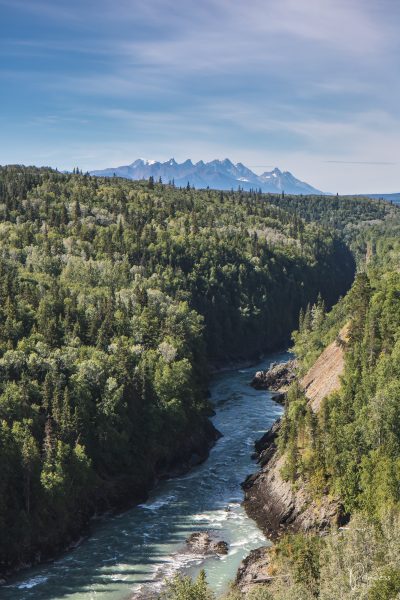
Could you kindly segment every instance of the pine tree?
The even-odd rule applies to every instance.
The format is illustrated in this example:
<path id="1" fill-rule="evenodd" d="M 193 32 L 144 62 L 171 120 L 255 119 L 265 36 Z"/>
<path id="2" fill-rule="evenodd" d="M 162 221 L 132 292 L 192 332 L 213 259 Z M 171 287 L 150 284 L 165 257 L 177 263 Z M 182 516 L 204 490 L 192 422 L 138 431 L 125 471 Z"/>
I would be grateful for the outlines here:
<path id="1" fill-rule="evenodd" d="M 82 215 L 80 204 L 78 199 L 76 199 L 73 205 L 72 213 L 72 217 L 74 222 L 78 222 Z"/>

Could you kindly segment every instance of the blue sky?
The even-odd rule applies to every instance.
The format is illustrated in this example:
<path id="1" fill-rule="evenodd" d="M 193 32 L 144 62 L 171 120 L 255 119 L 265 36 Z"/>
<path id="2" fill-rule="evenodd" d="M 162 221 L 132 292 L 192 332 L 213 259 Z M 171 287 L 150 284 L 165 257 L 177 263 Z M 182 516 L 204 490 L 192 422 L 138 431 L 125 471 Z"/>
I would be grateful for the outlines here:
<path id="1" fill-rule="evenodd" d="M 323 190 L 342 193 L 400 191 L 400 35 L 400 3 L 396 0 L 184 0 L 114 0 L 0 0 L 0 163 L 46 164 L 67 170 L 78 164 L 83 170 L 128 164 L 139 157 L 168 160 L 228 158 L 240 161 L 260 172 L 272 166 L 291 171 L 298 177 Z"/>

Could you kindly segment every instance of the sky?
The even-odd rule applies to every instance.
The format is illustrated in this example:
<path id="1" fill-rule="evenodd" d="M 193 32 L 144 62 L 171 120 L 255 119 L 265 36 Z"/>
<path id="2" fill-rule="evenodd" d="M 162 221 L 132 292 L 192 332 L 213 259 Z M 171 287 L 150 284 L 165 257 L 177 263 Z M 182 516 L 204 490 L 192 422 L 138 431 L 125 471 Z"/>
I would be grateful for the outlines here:
<path id="1" fill-rule="evenodd" d="M 0 164 L 16 163 L 46 165 L 68 170 L 76 166 L 88 170 L 128 164 L 140 157 L 159 160 L 209 160 L 228 157 L 235 162 L 242 162 L 259 173 L 277 166 L 318 188 L 333 193 L 387 193 L 400 191 L 400 2 L 394 0 L 149 0 L 0 0 Z"/>

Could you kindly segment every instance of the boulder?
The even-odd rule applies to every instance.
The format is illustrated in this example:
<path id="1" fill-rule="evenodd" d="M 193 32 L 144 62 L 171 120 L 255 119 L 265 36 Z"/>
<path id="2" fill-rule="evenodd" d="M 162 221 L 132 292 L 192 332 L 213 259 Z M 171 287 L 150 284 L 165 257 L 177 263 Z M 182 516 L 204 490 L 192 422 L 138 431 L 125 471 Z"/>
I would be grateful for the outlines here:
<path id="1" fill-rule="evenodd" d="M 212 537 L 209 532 L 205 531 L 202 531 L 193 533 L 187 538 L 186 542 L 189 549 L 196 554 L 205 555 L 209 555 L 213 554 L 220 555 L 226 555 L 228 552 L 228 545 L 225 541 L 221 540 L 217 540 Z"/>
<path id="2" fill-rule="evenodd" d="M 297 360 L 291 360 L 283 363 L 272 363 L 267 371 L 257 371 L 250 385 L 257 389 L 265 389 L 280 392 L 273 398 L 277 401 L 283 402 L 282 394 L 286 392 L 291 383 L 295 380 L 296 376 Z"/>
<path id="3" fill-rule="evenodd" d="M 213 551 L 214 552 L 219 555 L 227 555 L 228 553 L 228 546 L 227 542 L 220 540 L 222 541 L 214 542 L 211 547 Z"/>

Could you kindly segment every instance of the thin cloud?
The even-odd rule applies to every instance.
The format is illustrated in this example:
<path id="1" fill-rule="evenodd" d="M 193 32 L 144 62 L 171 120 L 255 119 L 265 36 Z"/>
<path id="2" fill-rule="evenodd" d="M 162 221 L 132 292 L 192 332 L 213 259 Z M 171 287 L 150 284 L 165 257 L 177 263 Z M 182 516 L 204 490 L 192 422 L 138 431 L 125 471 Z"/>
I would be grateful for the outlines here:
<path id="1" fill-rule="evenodd" d="M 175 0 L 118 0 L 118 11 L 110 0 L 0 0 L 4 30 L 0 48 L 5 61 L 0 77 L 3 81 L 0 114 L 8 117 L 2 125 L 2 162 L 22 151 L 32 163 L 39 154 L 51 154 L 60 166 L 70 156 L 81 156 L 84 169 L 127 163 L 142 155 L 209 160 L 222 155 L 257 169 L 286 168 L 321 189 L 349 191 L 349 182 L 372 185 L 374 177 L 392 189 L 399 179 L 392 161 L 400 152 L 400 110 L 397 100 L 400 90 L 400 39 L 398 35 L 400 5 L 392 0 L 283 0 L 278 3 L 272 0 L 210 0 L 179 2 Z M 345 165 L 374 165 L 376 169 L 341 168 Z"/>
<path id="2" fill-rule="evenodd" d="M 66 19 L 70 21 L 78 21 L 80 17 L 73 8 L 72 4 L 68 9 L 65 4 L 61 5 L 56 2 L 51 2 L 31 0 L 0 0 L 0 7 L 12 9 L 21 12 L 25 12 L 32 13 L 38 16 L 49 19 L 54 20 Z"/>
<path id="3" fill-rule="evenodd" d="M 325 160 L 324 163 L 342 164 L 353 165 L 385 165 L 389 166 L 399 164 L 395 162 L 383 161 L 356 161 L 334 160 Z"/>

